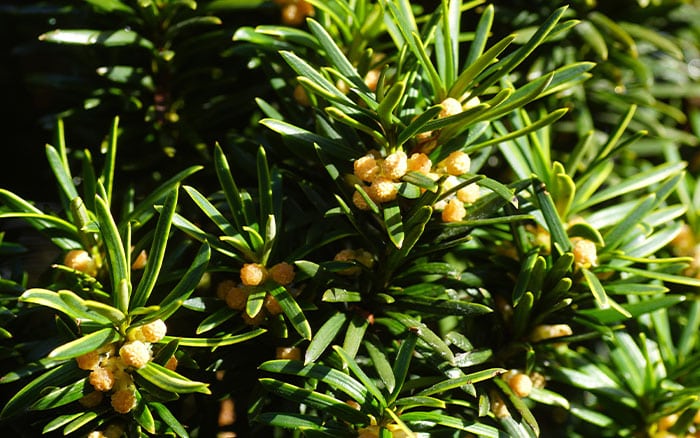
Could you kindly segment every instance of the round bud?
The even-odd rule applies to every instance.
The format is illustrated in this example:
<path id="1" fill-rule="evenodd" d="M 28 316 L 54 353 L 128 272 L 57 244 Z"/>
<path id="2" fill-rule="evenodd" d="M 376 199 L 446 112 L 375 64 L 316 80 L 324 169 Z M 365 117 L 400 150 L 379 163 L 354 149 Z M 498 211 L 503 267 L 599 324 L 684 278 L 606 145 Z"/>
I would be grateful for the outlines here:
<path id="1" fill-rule="evenodd" d="M 456 194 L 457 198 L 464 203 L 471 204 L 477 201 L 480 196 L 480 189 L 478 185 L 474 183 L 465 186 L 458 190 Z"/>
<path id="2" fill-rule="evenodd" d="M 355 251 L 352 249 L 344 249 L 340 251 L 334 256 L 334 261 L 349 261 L 354 260 Z"/>
<path id="3" fill-rule="evenodd" d="M 93 388 L 97 391 L 105 392 L 111 390 L 114 385 L 115 381 L 114 375 L 111 369 L 103 367 L 96 367 L 90 374 L 88 378 L 89 383 L 93 386 Z"/>
<path id="4" fill-rule="evenodd" d="M 373 70 L 369 70 L 365 76 L 364 82 L 368 87 L 371 91 L 375 91 L 379 80 L 380 74 L 380 70 L 378 69 L 371 69 Z"/>
<path id="5" fill-rule="evenodd" d="M 380 172 L 380 168 L 378 163 L 374 156 L 368 154 L 357 159 L 353 163 L 353 167 L 354 175 L 363 181 L 368 182 L 372 181 L 379 176 Z"/>
<path id="6" fill-rule="evenodd" d="M 149 346 L 143 342 L 138 340 L 130 341 L 123 344 L 119 351 L 119 355 L 122 361 L 126 366 L 138 369 L 143 368 L 151 358 L 151 352 Z"/>
<path id="7" fill-rule="evenodd" d="M 353 194 L 352 200 L 354 205 L 359 209 L 365 211 L 367 211 L 371 209 L 370 205 L 367 202 L 363 196 L 356 190 Z"/>
<path id="8" fill-rule="evenodd" d="M 304 21 L 305 16 L 301 12 L 298 6 L 294 3 L 290 3 L 282 7 L 281 16 L 281 20 L 284 25 L 291 26 L 300 26 Z"/>
<path id="9" fill-rule="evenodd" d="M 420 132 L 415 135 L 415 141 L 420 145 L 436 140 L 439 135 L 439 130 L 432 130 Z"/>
<path id="10" fill-rule="evenodd" d="M 145 325 L 141 326 L 141 331 L 144 341 L 153 343 L 159 341 L 165 337 L 167 330 L 167 326 L 160 318 Z"/>
<path id="11" fill-rule="evenodd" d="M 404 176 L 408 169 L 407 157 L 405 152 L 401 151 L 398 151 L 391 154 L 385 158 L 382 164 L 382 170 L 385 177 L 395 180 L 397 180 Z"/>
<path id="12" fill-rule="evenodd" d="M 263 283 L 267 276 L 267 272 L 264 266 L 260 264 L 256 263 L 247 263 L 249 264 L 244 264 L 240 271 L 240 275 L 242 283 L 247 286 L 257 286 Z"/>
<path id="13" fill-rule="evenodd" d="M 532 382 L 533 388 L 541 389 L 545 387 L 546 385 L 546 379 L 544 375 L 540 373 L 536 372 L 531 372 L 529 375 Z"/>
<path id="14" fill-rule="evenodd" d="M 270 294 L 266 294 L 264 301 L 264 306 L 270 315 L 280 315 L 283 311 L 277 299 Z"/>
<path id="15" fill-rule="evenodd" d="M 506 418 L 512 415 L 509 411 L 505 402 L 498 392 L 492 389 L 489 393 L 490 405 L 491 411 L 495 416 L 497 418 Z"/>
<path id="16" fill-rule="evenodd" d="M 250 293 L 248 289 L 239 287 L 235 287 L 228 290 L 225 300 L 228 307 L 235 310 L 241 310 L 245 308 L 247 303 L 248 298 Z"/>
<path id="17" fill-rule="evenodd" d="M 597 265 L 597 252 L 595 243 L 589 240 L 575 237 L 571 239 L 573 246 L 573 250 L 574 262 L 577 267 L 589 268 L 589 267 Z"/>
<path id="18" fill-rule="evenodd" d="M 119 413 L 124 414 L 128 413 L 135 407 L 137 402 L 135 397 L 134 390 L 128 388 L 126 389 L 121 389 L 113 393 L 111 397 L 111 404 L 114 410 Z"/>
<path id="19" fill-rule="evenodd" d="M 457 199 L 453 199 L 443 208 L 441 215 L 443 222 L 458 222 L 463 220 L 467 213 L 465 208 L 462 202 Z"/>
<path id="20" fill-rule="evenodd" d="M 229 397 L 220 400 L 218 419 L 217 423 L 220 428 L 227 426 L 233 425 L 236 420 L 236 414 L 235 403 L 233 399 Z M 222 437 L 221 433 L 217 434 L 217 438 L 229 438 L 227 436 Z M 234 434 L 230 438 L 234 438 L 237 436 Z"/>
<path id="21" fill-rule="evenodd" d="M 232 280 L 224 280 L 218 284 L 216 290 L 216 297 L 222 300 L 225 300 L 230 290 L 237 287 L 237 283 Z"/>
<path id="22" fill-rule="evenodd" d="M 270 277 L 277 283 L 281 285 L 288 285 L 292 283 L 295 277 L 294 266 L 288 263 L 284 262 L 280 262 L 271 267 L 269 271 Z"/>
<path id="23" fill-rule="evenodd" d="M 305 0 L 296 0 L 296 2 L 301 13 L 305 16 L 310 16 L 314 15 L 315 11 L 313 5 Z"/>
<path id="24" fill-rule="evenodd" d="M 533 383 L 529 376 L 523 373 L 518 372 L 509 378 L 507 383 L 516 395 L 521 398 L 529 396 L 530 393 L 533 387 Z"/>
<path id="25" fill-rule="evenodd" d="M 449 97 L 441 102 L 442 109 L 438 115 L 439 118 L 443 118 L 458 114 L 462 112 L 462 106 L 460 102 L 453 98 Z"/>
<path id="26" fill-rule="evenodd" d="M 389 179 L 383 178 L 379 178 L 372 182 L 372 184 L 368 187 L 367 192 L 370 198 L 376 203 L 382 203 L 389 202 L 397 198 L 398 190 L 394 182 Z"/>
<path id="27" fill-rule="evenodd" d="M 455 151 L 450 153 L 448 157 L 440 164 L 443 164 L 448 174 L 453 175 L 461 175 L 469 172 L 471 163 L 470 159 L 468 154 L 462 151 Z"/>
<path id="28" fill-rule="evenodd" d="M 97 275 L 97 264 L 87 251 L 83 250 L 79 250 L 71 250 L 65 255 L 63 263 L 66 266 L 94 277 Z"/>
<path id="29" fill-rule="evenodd" d="M 414 153 L 407 160 L 407 170 L 420 172 L 426 174 L 430 172 L 432 168 L 432 163 L 429 157 L 424 153 Z"/>
<path id="30" fill-rule="evenodd" d="M 101 359 L 100 353 L 97 351 L 92 351 L 75 358 L 79 368 L 85 370 L 92 370 L 99 366 Z"/>
<path id="31" fill-rule="evenodd" d="M 308 95 L 306 91 L 302 85 L 298 84 L 293 91 L 293 97 L 297 103 L 305 107 L 310 107 L 310 100 Z"/>
<path id="32" fill-rule="evenodd" d="M 561 337 L 565 336 L 569 336 L 573 334 L 573 332 L 570 326 L 566 324 L 558 324 L 548 325 L 542 324 L 544 325 L 539 325 L 534 328 L 529 337 L 531 342 L 538 342 L 543 340 Z"/>

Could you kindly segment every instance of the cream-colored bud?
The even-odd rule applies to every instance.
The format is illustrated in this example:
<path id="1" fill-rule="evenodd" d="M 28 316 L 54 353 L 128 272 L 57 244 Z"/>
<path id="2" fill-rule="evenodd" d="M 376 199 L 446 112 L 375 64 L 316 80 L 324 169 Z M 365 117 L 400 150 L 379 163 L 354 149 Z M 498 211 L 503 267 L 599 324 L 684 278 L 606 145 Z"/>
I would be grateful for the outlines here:
<path id="1" fill-rule="evenodd" d="M 111 390 L 115 382 L 115 378 L 113 373 L 111 369 L 103 367 L 97 367 L 89 374 L 88 380 L 95 390 L 103 392 Z"/>
<path id="2" fill-rule="evenodd" d="M 597 250 L 594 242 L 581 238 L 575 237 L 571 239 L 573 246 L 574 265 L 580 268 L 587 268 L 597 265 Z"/>
<path id="3" fill-rule="evenodd" d="M 407 169 L 410 171 L 415 171 L 420 172 L 426 174 L 430 173 L 432 167 L 432 163 L 429 157 L 424 153 L 413 153 L 407 160 Z"/>
<path id="4" fill-rule="evenodd" d="M 438 131 L 430 130 L 432 131 L 428 131 L 420 132 L 415 135 L 415 139 L 418 144 L 422 144 L 436 140 L 436 139 L 439 135 L 439 131 Z"/>
<path id="5" fill-rule="evenodd" d="M 460 179 L 455 176 L 451 175 L 450 175 L 444 179 L 441 186 L 442 187 L 442 191 L 443 193 L 448 191 L 455 187 L 461 182 Z"/>
<path id="6" fill-rule="evenodd" d="M 128 367 L 132 367 L 138 369 L 142 368 L 151 360 L 151 352 L 149 346 L 143 342 L 138 340 L 130 341 L 123 344 L 119 351 L 119 355 L 123 363 Z"/>
<path id="7" fill-rule="evenodd" d="M 369 70 L 365 76 L 364 82 L 368 87 L 371 91 L 375 91 L 379 80 L 380 74 L 380 70 L 378 69 L 371 69 L 373 70 Z"/>
<path id="8" fill-rule="evenodd" d="M 507 418 L 511 415 L 504 400 L 497 391 L 491 390 L 489 393 L 491 411 L 496 418 Z"/>
<path id="9" fill-rule="evenodd" d="M 438 115 L 439 118 L 443 118 L 458 114 L 462 112 L 462 106 L 460 102 L 453 98 L 449 97 L 441 102 L 442 109 Z"/>
<path id="10" fill-rule="evenodd" d="M 372 200 L 376 203 L 387 203 L 397 198 L 398 190 L 394 182 L 389 179 L 383 178 L 377 178 L 367 189 L 367 193 Z"/>
<path id="11" fill-rule="evenodd" d="M 462 202 L 457 199 L 451 199 L 447 204 L 442 211 L 441 215 L 443 222 L 458 222 L 463 220 L 467 213 L 465 208 Z"/>
<path id="12" fill-rule="evenodd" d="M 83 250 L 71 250 L 65 255 L 63 264 L 68 267 L 84 273 L 94 277 L 97 275 L 97 264 L 87 251 Z"/>
<path id="13" fill-rule="evenodd" d="M 135 407 L 137 402 L 134 391 L 133 389 L 128 388 L 126 389 L 122 389 L 114 392 L 111 397 L 111 404 L 114 410 L 119 413 L 124 414 L 128 413 Z"/>
<path id="14" fill-rule="evenodd" d="M 442 212 L 448 204 L 449 200 L 445 199 L 443 199 L 433 204 L 433 210 Z"/>
<path id="15" fill-rule="evenodd" d="M 461 175 L 469 172 L 471 164 L 470 158 L 466 152 L 460 151 L 454 151 L 441 163 L 445 168 L 448 174 L 453 175 Z"/>
<path id="16" fill-rule="evenodd" d="M 529 375 L 533 385 L 533 388 L 541 389 L 545 387 L 546 385 L 546 379 L 544 375 L 540 373 L 536 372 L 531 372 L 530 375 Z"/>
<path id="17" fill-rule="evenodd" d="M 82 355 L 75 358 L 79 368 L 85 370 L 92 370 L 99 366 L 101 358 L 99 351 L 93 351 Z"/>
<path id="18" fill-rule="evenodd" d="M 165 323 L 160 319 L 151 322 L 140 327 L 144 341 L 153 343 L 159 341 L 165 337 L 167 331 L 167 327 Z"/>
<path id="19" fill-rule="evenodd" d="M 468 110 L 473 108 L 477 106 L 481 103 L 479 98 L 478 96 L 474 96 L 466 101 L 463 107 L 464 110 Z"/>
<path id="20" fill-rule="evenodd" d="M 471 183 L 459 189 L 456 194 L 457 198 L 461 201 L 466 204 L 471 204 L 475 202 L 479 199 L 480 195 L 480 187 L 475 183 Z"/>
<path id="21" fill-rule="evenodd" d="M 567 336 L 574 334 L 571 328 L 568 324 L 557 324 L 549 325 L 543 324 L 535 327 L 530 334 L 529 339 L 533 342 L 538 342 L 543 340 Z"/>
<path id="22" fill-rule="evenodd" d="M 404 176 L 408 169 L 407 157 L 405 152 L 401 151 L 398 151 L 391 154 L 385 158 L 382 164 L 382 172 L 385 177 L 390 179 L 397 180 Z"/>
<path id="23" fill-rule="evenodd" d="M 363 181 L 368 182 L 372 181 L 379 176 L 381 170 L 377 159 L 372 155 L 372 154 L 368 154 L 355 160 L 353 164 L 354 175 Z"/>

